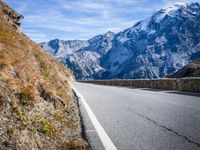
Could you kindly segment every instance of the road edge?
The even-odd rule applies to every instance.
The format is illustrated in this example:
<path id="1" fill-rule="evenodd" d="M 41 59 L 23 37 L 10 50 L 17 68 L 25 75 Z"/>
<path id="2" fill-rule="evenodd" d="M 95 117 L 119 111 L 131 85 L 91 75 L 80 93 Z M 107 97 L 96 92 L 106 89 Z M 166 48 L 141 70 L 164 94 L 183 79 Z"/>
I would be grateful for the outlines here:
<path id="1" fill-rule="evenodd" d="M 74 86 L 72 84 L 72 88 L 76 95 L 79 101 L 80 100 L 82 102 L 90 119 L 100 139 L 105 149 L 106 150 L 117 150 L 116 146 L 113 143 L 110 138 L 107 134 L 105 130 L 103 128 L 98 120 L 91 109 L 87 103 L 84 99 L 82 95 L 78 92 Z"/>
<path id="2" fill-rule="evenodd" d="M 80 105 L 80 101 L 77 95 L 76 96 L 76 92 L 72 89 L 73 94 L 76 104 L 78 108 L 78 112 L 80 120 L 81 130 L 81 135 L 83 139 L 87 142 L 86 150 L 92 150 L 92 147 L 89 141 L 86 131 L 85 123 L 83 117 L 83 115 L 81 111 Z"/>

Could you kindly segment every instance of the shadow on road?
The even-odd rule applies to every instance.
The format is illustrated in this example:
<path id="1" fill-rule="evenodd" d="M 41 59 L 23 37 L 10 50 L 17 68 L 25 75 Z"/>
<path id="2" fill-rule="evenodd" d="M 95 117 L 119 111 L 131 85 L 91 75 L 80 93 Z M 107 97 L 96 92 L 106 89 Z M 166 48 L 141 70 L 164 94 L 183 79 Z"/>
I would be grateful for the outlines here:
<path id="1" fill-rule="evenodd" d="M 191 96 L 200 97 L 200 93 L 193 93 L 185 92 L 171 91 L 166 91 L 166 93 L 169 93 L 182 95 Z"/>
<path id="2" fill-rule="evenodd" d="M 127 87 L 131 89 L 136 89 L 149 91 L 158 92 L 163 92 L 173 94 L 183 95 L 190 96 L 200 97 L 200 93 L 185 92 L 175 91 L 169 91 L 160 89 L 156 89 L 142 88 L 137 88 Z"/>
<path id="3" fill-rule="evenodd" d="M 175 91 L 169 90 L 171 91 L 166 90 L 158 89 L 142 88 L 132 87 L 116 86 L 118 87 L 132 89 L 136 89 L 148 91 L 157 92 L 163 92 L 171 94 L 175 94 L 182 95 L 191 96 L 200 97 L 200 93 L 185 92 Z M 116 87 L 115 85 L 114 87 Z"/>
<path id="4" fill-rule="evenodd" d="M 155 89 L 145 88 L 139 88 L 137 89 L 149 91 L 160 92 L 167 91 L 165 90 L 159 89 Z"/>

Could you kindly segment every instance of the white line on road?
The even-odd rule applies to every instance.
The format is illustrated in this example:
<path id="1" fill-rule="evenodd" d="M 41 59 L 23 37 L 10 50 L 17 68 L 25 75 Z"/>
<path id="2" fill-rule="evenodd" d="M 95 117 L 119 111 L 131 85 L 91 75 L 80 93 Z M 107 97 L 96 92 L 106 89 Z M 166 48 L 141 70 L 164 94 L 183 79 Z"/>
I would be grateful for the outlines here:
<path id="1" fill-rule="evenodd" d="M 116 146 L 113 143 L 103 128 L 93 112 L 87 103 L 84 99 L 82 95 L 73 87 L 75 86 L 72 86 L 74 91 L 79 99 L 81 100 L 87 112 L 89 117 L 91 120 L 102 143 L 105 149 L 106 150 L 117 150 Z"/>

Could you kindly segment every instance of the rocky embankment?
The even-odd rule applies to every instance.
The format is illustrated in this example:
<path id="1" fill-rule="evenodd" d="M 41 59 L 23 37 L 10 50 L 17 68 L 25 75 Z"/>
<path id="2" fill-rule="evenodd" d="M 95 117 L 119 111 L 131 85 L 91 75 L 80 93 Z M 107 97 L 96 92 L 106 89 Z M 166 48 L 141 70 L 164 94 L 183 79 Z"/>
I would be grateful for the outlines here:
<path id="1" fill-rule="evenodd" d="M 28 150 L 32 149 L 36 150 L 43 149 L 41 150 L 70 149 L 84 149 L 87 143 L 82 139 L 81 132 L 80 120 L 76 103 L 73 100 L 72 90 L 70 86 L 71 74 L 69 70 L 46 53 L 35 43 L 19 31 L 20 24 L 19 20 L 23 18 L 23 16 L 17 13 L 1 0 L 0 1 L 0 78 L 0 149 L 7 150 Z"/>

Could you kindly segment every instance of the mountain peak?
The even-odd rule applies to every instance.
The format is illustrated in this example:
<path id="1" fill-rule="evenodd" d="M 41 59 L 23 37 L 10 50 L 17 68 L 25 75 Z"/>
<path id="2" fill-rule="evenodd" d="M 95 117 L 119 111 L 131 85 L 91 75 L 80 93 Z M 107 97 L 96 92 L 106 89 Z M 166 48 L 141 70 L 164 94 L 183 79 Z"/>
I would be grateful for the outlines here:
<path id="1" fill-rule="evenodd" d="M 158 20 L 160 20 L 166 16 L 169 16 L 174 17 L 178 14 L 178 10 L 184 10 L 196 13 L 198 10 L 199 12 L 200 4 L 198 2 L 194 2 L 188 3 L 189 2 L 184 3 L 178 2 L 173 5 L 166 8 L 160 10 L 155 13 L 156 15 L 157 13 L 160 17 L 160 19 Z"/>
<path id="2" fill-rule="evenodd" d="M 167 8 L 161 9 L 157 11 L 149 18 L 139 21 L 131 27 L 125 30 L 115 34 L 110 31 L 104 34 L 95 36 L 88 41 L 88 46 L 84 47 L 77 51 L 74 51 L 73 56 L 63 57 L 62 61 L 65 65 L 70 67 L 74 71 L 74 75 L 79 79 L 112 78 L 157 78 L 162 77 L 179 69 L 190 62 L 194 56 L 199 56 L 200 34 L 200 7 L 198 1 L 193 3 L 177 3 Z M 82 55 L 86 52 L 91 55 Z M 90 70 L 87 68 L 93 68 L 94 70 Z M 82 60 L 88 60 L 83 62 Z"/>
<path id="3" fill-rule="evenodd" d="M 115 34 L 113 32 L 109 31 L 106 33 L 105 32 L 105 36 L 109 38 L 115 37 L 114 36 Z"/>

